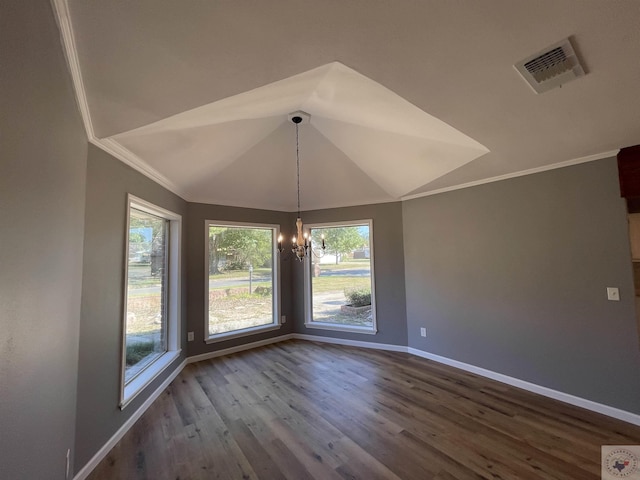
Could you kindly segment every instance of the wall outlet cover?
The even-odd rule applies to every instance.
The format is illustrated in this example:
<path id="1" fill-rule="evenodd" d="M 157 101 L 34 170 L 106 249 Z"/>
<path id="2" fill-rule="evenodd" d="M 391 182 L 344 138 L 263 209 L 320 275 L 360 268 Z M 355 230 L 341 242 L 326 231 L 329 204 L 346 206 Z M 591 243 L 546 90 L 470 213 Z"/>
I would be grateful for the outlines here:
<path id="1" fill-rule="evenodd" d="M 620 299 L 619 293 L 619 289 L 616 287 L 607 287 L 607 296 L 608 300 L 613 301 L 619 301 Z"/>

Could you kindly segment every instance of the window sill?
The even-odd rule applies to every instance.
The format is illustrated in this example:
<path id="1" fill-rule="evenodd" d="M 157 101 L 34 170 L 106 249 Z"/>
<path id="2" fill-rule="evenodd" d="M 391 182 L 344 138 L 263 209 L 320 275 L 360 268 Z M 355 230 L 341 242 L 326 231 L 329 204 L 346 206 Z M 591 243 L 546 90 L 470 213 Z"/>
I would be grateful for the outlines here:
<path id="1" fill-rule="evenodd" d="M 161 373 L 174 361 L 180 356 L 181 350 L 167 352 L 158 358 L 141 372 L 129 383 L 124 388 L 122 398 L 119 406 L 122 411 L 139 393 Z"/>
<path id="2" fill-rule="evenodd" d="M 328 330 L 344 332 L 366 334 L 373 335 L 377 334 L 377 329 L 374 327 L 363 327 L 329 323 L 313 322 L 305 322 L 305 328 Z"/>
<path id="3" fill-rule="evenodd" d="M 217 334 L 206 339 L 204 342 L 208 344 L 215 343 L 227 340 L 237 338 L 248 336 L 269 331 L 277 330 L 281 328 L 281 324 L 269 324 L 267 325 L 259 326 L 225 333 Z"/>

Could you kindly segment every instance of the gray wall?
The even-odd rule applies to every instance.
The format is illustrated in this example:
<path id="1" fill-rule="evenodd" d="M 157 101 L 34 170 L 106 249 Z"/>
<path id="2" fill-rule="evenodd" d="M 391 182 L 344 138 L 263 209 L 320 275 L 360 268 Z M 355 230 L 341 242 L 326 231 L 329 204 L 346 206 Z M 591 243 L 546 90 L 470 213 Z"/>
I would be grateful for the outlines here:
<path id="1" fill-rule="evenodd" d="M 0 199 L 0 479 L 64 479 L 66 450 L 74 451 L 74 436 L 82 259 L 82 237 L 84 213 L 86 138 L 67 71 L 51 6 L 48 1 L 30 2 L 2 2 L 0 18 Z"/>
<path id="2" fill-rule="evenodd" d="M 78 379 L 76 445 L 76 469 L 83 467 L 173 370 L 184 360 L 186 345 L 184 341 L 187 280 L 185 276 L 184 247 L 182 263 L 182 356 L 140 394 L 122 412 L 118 407 L 119 400 L 122 338 L 122 322 L 124 299 L 124 267 L 126 228 L 127 192 L 183 216 L 182 234 L 185 246 L 187 202 L 91 144 L 88 154 L 83 278 Z"/>
<path id="3" fill-rule="evenodd" d="M 127 191 L 183 215 L 183 349 L 192 355 L 293 332 L 410 346 L 640 414 L 639 348 L 633 301 L 633 287 L 624 204 L 619 197 L 614 158 L 406 202 L 306 212 L 302 215 L 306 223 L 373 218 L 379 335 L 374 336 L 305 329 L 303 319 L 302 269 L 293 262 L 282 264 L 282 310 L 290 321 L 279 331 L 212 345 L 203 344 L 204 288 L 204 219 L 279 223 L 286 237 L 292 235 L 295 214 L 187 203 L 105 153 L 87 145 L 49 1 L 3 2 L 0 20 L 0 226 L 0 478 L 63 479 L 66 450 L 71 449 L 77 471 L 103 446 L 184 356 L 121 412 L 118 403 L 124 278 L 123 267 Z M 606 286 L 619 286 L 622 302 L 607 302 Z M 196 341 L 186 344 L 186 330 L 196 331 Z M 427 327 L 427 339 L 418 336 L 420 326 Z"/>
<path id="4" fill-rule="evenodd" d="M 304 324 L 304 295 L 302 266 L 297 262 L 292 266 L 295 331 L 299 333 L 385 344 L 406 345 L 407 339 L 404 274 L 403 234 L 402 207 L 400 202 L 302 212 L 302 218 L 305 224 L 342 221 L 373 219 L 375 286 L 378 334 L 374 335 L 340 332 L 307 328 Z M 292 213 L 290 223 L 293 228 L 297 216 Z"/>
<path id="5" fill-rule="evenodd" d="M 615 158 L 598 161 L 409 201 L 403 204 L 409 346 L 629 411 L 640 414 L 640 353 L 634 310 L 634 294 L 625 205 L 619 193 Z M 621 302 L 607 301 L 605 289 L 609 286 L 620 287 Z M 418 336 L 421 325 L 427 328 L 427 339 Z"/>
<path id="6" fill-rule="evenodd" d="M 194 203 L 189 203 L 188 207 L 187 258 L 187 274 L 190 284 L 188 292 L 188 310 L 187 331 L 193 331 L 195 340 L 188 343 L 188 355 L 192 356 L 232 347 L 250 342 L 254 342 L 290 333 L 293 327 L 292 322 L 288 322 L 277 330 L 210 344 L 204 343 L 205 295 L 205 280 L 206 276 L 205 257 L 205 220 L 274 224 L 279 225 L 283 235 L 290 231 L 289 224 L 290 214 L 281 212 Z M 280 264 L 281 270 L 281 314 L 291 318 L 290 264 L 284 262 Z"/>

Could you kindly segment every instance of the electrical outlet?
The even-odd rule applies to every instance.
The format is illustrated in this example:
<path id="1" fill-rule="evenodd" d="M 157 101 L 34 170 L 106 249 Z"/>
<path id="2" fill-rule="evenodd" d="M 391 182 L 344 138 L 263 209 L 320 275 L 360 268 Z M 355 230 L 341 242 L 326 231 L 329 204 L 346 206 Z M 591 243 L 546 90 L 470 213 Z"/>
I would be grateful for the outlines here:
<path id="1" fill-rule="evenodd" d="M 420 330 L 420 334 L 422 337 L 426 337 L 426 329 L 425 327 L 421 327 Z"/>
<path id="2" fill-rule="evenodd" d="M 190 332 L 188 332 L 188 341 L 194 341 L 194 332 L 192 331 Z"/>
<path id="3" fill-rule="evenodd" d="M 286 317 L 287 316 L 283 315 L 281 317 L 281 324 L 285 324 L 286 322 Z"/>
<path id="4" fill-rule="evenodd" d="M 617 287 L 607 287 L 607 296 L 608 300 L 613 301 L 620 301 L 619 290 Z"/>

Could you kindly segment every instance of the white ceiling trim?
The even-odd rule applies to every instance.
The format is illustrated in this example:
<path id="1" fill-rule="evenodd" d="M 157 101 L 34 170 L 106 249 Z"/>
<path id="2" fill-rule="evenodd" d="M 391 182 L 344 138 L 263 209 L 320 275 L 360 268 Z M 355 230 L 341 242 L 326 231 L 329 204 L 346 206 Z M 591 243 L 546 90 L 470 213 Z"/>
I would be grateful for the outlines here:
<path id="1" fill-rule="evenodd" d="M 71 23 L 67 0 L 51 0 L 54 11 L 59 25 L 63 47 L 72 78 L 74 88 L 79 107 L 87 134 L 90 140 L 95 138 L 93 127 L 79 62 L 73 30 Z"/>
<path id="2" fill-rule="evenodd" d="M 164 187 L 188 201 L 197 201 L 186 196 L 178 186 L 154 169 L 132 152 L 111 138 L 103 139 L 96 137 L 93 126 L 78 56 L 77 48 L 67 0 L 51 0 L 52 7 L 59 26 L 62 44 L 70 72 L 78 105 L 89 142 L 95 145 Z M 598 160 L 615 156 L 620 151 L 616 149 L 530 169 L 497 176 L 411 195 L 402 196 L 399 200 L 404 201 L 438 194 L 538 173 L 546 171 Z M 387 201 L 382 201 L 374 203 L 387 203 Z"/>
<path id="3" fill-rule="evenodd" d="M 178 186 L 156 170 L 150 166 L 136 155 L 116 141 L 111 139 L 97 139 L 94 137 L 90 142 L 112 155 L 162 186 L 166 188 L 170 191 L 186 200 L 185 193 Z"/>
<path id="4" fill-rule="evenodd" d="M 141 159 L 117 142 L 110 139 L 100 139 L 95 135 L 88 104 L 87 97 L 79 62 L 75 39 L 69 13 L 67 0 L 51 0 L 52 5 L 60 30 L 63 49 L 67 60 L 78 105 L 89 142 L 95 145 L 174 193 L 185 199 L 184 193 L 179 187 L 147 164 Z"/>
<path id="5" fill-rule="evenodd" d="M 457 190 L 519 177 L 543 172 L 589 162 L 612 157 L 617 155 L 620 150 L 617 149 L 600 153 L 590 155 L 548 165 L 488 178 L 453 186 L 416 194 L 401 197 L 400 201 L 404 201 L 434 195 Z"/>

